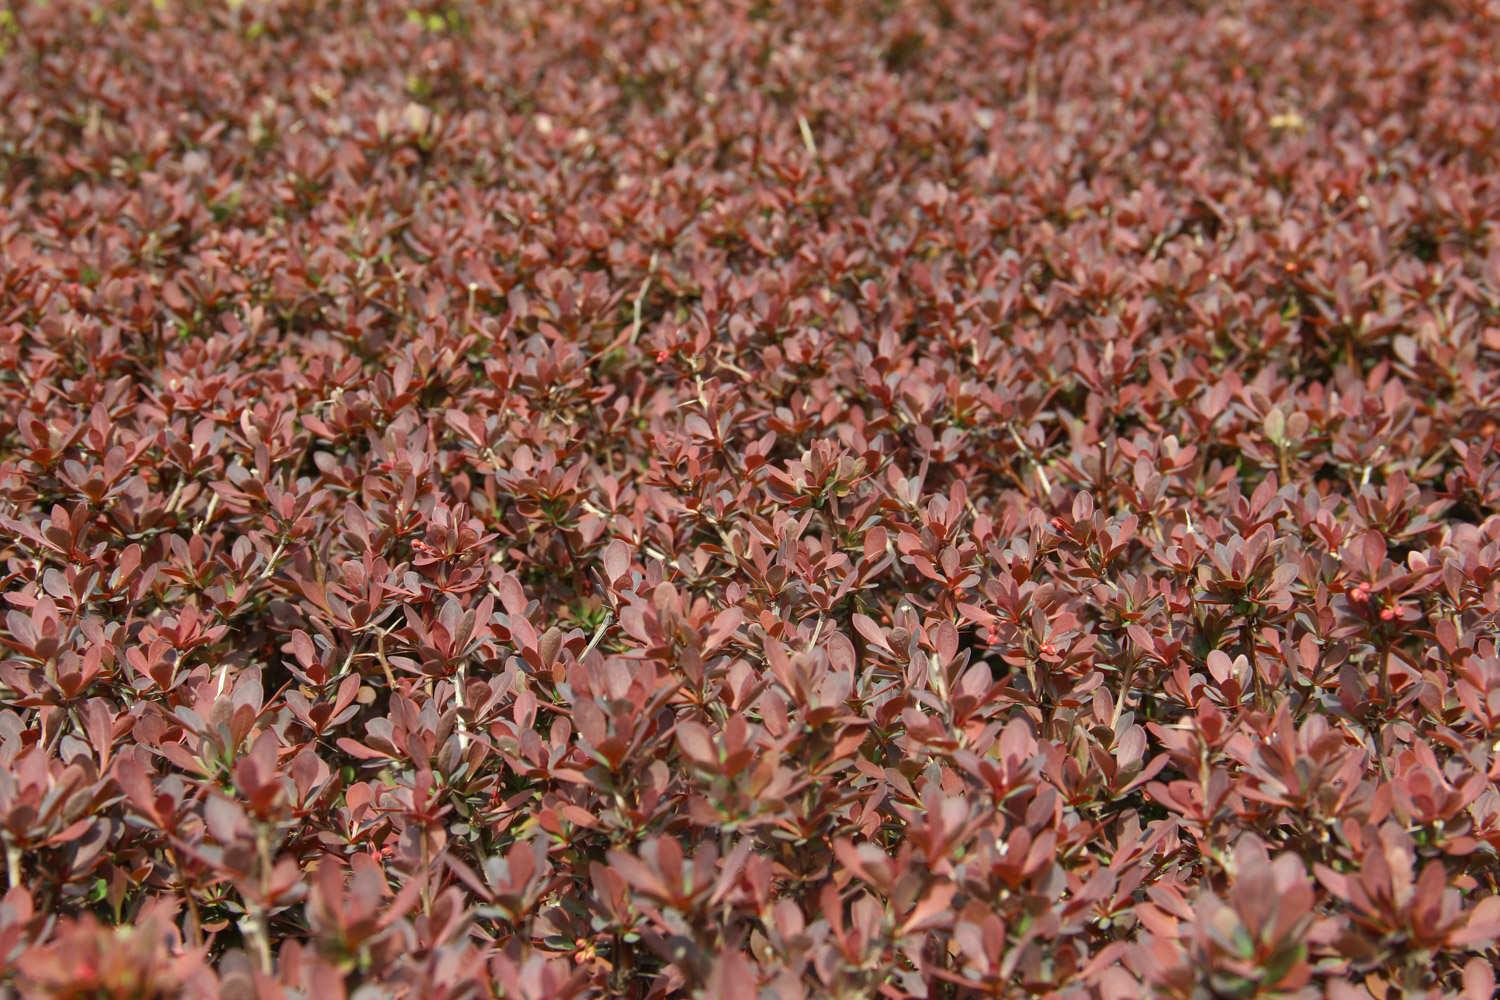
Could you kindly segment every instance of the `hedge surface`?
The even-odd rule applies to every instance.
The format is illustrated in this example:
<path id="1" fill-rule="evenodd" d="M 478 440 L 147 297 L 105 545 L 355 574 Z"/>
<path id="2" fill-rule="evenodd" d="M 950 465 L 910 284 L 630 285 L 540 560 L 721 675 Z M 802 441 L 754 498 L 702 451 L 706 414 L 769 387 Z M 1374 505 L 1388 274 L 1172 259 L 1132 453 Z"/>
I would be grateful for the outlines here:
<path id="1" fill-rule="evenodd" d="M 430 0 L 17 0 L 0 13 L 0 782 L 0 995 L 30 997 L 704 997 L 1490 997 L 1500 928 L 1500 5 L 1493 0 L 1153 2 Z"/>

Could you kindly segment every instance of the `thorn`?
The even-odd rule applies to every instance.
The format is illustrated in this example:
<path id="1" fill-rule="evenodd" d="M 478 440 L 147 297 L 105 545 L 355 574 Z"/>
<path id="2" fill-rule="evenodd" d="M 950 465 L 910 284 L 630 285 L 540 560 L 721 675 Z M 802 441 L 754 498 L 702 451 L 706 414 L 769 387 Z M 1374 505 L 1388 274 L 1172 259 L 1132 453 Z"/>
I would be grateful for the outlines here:
<path id="1" fill-rule="evenodd" d="M 809 123 L 803 115 L 799 114 L 797 120 L 804 146 L 811 157 L 817 159 L 819 155 L 816 145 Z"/>

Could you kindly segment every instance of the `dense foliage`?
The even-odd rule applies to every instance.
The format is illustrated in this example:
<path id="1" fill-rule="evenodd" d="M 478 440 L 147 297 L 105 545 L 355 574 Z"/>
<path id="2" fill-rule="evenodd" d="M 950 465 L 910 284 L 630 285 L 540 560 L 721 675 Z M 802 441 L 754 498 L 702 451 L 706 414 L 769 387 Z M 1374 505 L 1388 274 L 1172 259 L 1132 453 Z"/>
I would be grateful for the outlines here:
<path id="1" fill-rule="evenodd" d="M 1500 923 L 1500 7 L 1493 0 L 1142 2 L 509 0 L 505 3 L 17 0 L 0 13 L 0 702 L 0 993 L 33 997 L 774 997 L 1491 995 Z"/>

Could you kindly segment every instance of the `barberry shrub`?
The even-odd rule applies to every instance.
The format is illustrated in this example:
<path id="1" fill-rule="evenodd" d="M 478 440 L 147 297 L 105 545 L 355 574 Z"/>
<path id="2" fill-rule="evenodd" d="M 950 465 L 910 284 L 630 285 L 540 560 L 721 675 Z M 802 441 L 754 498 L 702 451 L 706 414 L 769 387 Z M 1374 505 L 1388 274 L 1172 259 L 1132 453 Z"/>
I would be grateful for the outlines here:
<path id="1" fill-rule="evenodd" d="M 0 991 L 24 997 L 1100 997 L 1490 997 L 1500 946 L 1500 9 L 1493 0 L 1153 2 L 478 0 L 18 0 L 0 11 Z"/>

